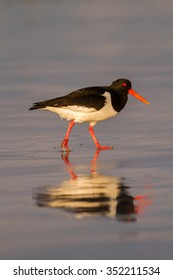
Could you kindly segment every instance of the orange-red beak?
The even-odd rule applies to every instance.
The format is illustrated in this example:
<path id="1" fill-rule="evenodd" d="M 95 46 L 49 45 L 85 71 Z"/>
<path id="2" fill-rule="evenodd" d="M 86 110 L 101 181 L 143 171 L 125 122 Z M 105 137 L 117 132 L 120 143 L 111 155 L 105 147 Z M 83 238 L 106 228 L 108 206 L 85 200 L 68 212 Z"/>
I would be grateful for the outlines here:
<path id="1" fill-rule="evenodd" d="M 145 98 L 141 96 L 136 92 L 132 89 L 130 89 L 129 88 L 128 93 L 132 95 L 138 99 L 142 102 L 146 104 L 150 104 Z"/>

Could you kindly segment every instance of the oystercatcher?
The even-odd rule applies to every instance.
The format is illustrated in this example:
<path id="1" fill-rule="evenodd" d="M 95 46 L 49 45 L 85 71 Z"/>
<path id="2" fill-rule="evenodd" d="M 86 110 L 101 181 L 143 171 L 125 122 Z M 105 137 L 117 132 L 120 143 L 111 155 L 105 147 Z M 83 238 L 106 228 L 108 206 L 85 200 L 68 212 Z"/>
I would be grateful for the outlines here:
<path id="1" fill-rule="evenodd" d="M 123 78 L 112 82 L 111 86 L 96 86 L 79 89 L 68 94 L 62 97 L 57 98 L 34 103 L 32 107 L 28 110 L 33 110 L 38 109 L 47 110 L 53 112 L 57 114 L 62 118 L 64 118 L 70 122 L 68 126 L 67 131 L 61 145 L 62 150 L 65 151 L 70 152 L 68 144 L 70 133 L 75 123 L 89 122 L 89 132 L 96 146 L 96 149 L 101 150 L 112 149 L 112 146 L 102 146 L 98 141 L 95 135 L 93 127 L 97 122 L 104 120 L 108 118 L 113 117 L 123 109 L 127 102 L 128 98 L 128 94 L 130 94 L 146 104 L 149 104 L 149 102 L 132 89 L 132 85 L 130 81 Z"/>

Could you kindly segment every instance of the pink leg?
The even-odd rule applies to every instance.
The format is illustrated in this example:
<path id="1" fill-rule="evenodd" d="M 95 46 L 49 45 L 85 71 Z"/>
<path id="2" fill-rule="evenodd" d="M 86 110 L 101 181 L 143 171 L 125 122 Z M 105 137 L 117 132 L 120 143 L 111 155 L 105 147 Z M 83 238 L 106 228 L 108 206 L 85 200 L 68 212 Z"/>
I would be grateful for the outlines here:
<path id="1" fill-rule="evenodd" d="M 111 146 L 104 146 L 100 145 L 100 144 L 97 139 L 94 132 L 93 126 L 90 125 L 89 128 L 89 132 L 96 146 L 96 149 L 101 150 L 113 149 L 113 147 Z"/>
<path id="2" fill-rule="evenodd" d="M 68 142 L 70 134 L 71 131 L 75 123 L 74 120 L 70 122 L 67 129 L 66 134 L 61 144 L 62 151 L 63 150 L 64 150 L 68 152 L 70 152 L 70 150 L 68 146 Z"/>

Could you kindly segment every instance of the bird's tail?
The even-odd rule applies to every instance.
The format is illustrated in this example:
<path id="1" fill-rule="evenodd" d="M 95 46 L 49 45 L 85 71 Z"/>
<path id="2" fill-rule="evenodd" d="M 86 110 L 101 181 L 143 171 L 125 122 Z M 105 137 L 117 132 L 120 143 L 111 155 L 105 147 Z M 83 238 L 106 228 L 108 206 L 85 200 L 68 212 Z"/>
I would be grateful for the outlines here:
<path id="1" fill-rule="evenodd" d="M 60 106 L 63 100 L 63 98 L 55 98 L 53 99 L 47 100 L 39 102 L 34 103 L 32 107 L 28 109 L 30 110 L 43 109 L 50 106 L 51 107 L 57 107 L 59 104 Z"/>
<path id="2" fill-rule="evenodd" d="M 31 108 L 28 109 L 31 110 L 41 109 L 45 108 L 45 104 L 42 102 L 36 102 L 36 104 L 35 102 Z"/>

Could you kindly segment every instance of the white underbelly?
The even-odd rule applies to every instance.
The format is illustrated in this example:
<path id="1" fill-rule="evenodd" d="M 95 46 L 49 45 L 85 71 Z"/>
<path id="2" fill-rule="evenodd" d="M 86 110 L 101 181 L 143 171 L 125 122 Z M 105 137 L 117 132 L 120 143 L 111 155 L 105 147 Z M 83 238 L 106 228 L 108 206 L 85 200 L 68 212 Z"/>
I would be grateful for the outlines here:
<path id="1" fill-rule="evenodd" d="M 110 98 L 110 94 L 109 93 L 105 93 L 104 95 L 106 98 L 105 106 L 99 110 L 97 110 L 94 108 L 90 108 L 78 106 L 74 106 L 60 107 L 61 108 L 55 107 L 47 107 L 43 109 L 48 110 L 57 114 L 62 118 L 64 118 L 67 120 L 73 120 L 77 123 L 90 122 L 92 126 L 93 125 L 94 125 L 98 122 L 114 116 L 118 113 L 113 109 Z"/>

